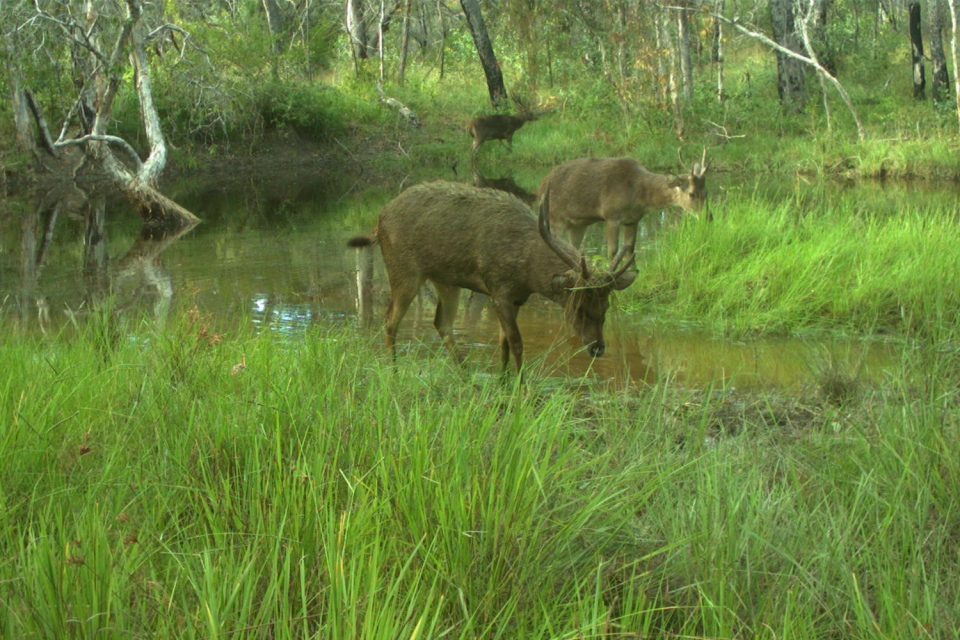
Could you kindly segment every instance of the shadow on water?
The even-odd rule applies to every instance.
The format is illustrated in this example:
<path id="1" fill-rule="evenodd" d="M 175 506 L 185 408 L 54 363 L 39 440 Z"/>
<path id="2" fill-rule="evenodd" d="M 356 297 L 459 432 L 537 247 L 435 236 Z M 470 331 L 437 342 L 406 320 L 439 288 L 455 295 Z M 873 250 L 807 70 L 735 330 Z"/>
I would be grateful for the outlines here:
<path id="1" fill-rule="evenodd" d="M 357 312 L 356 252 L 345 248 L 346 239 L 373 229 L 378 208 L 397 192 L 396 187 L 353 195 L 351 184 L 290 180 L 280 183 L 250 179 L 177 194 L 178 200 L 205 220 L 193 229 L 164 230 L 144 227 L 125 201 L 72 188 L 0 202 L 0 319 L 30 329 L 54 327 L 111 293 L 120 312 L 134 309 L 162 319 L 179 305 L 215 315 L 223 324 L 246 322 L 283 340 L 295 340 L 314 326 L 355 325 Z M 868 376 L 881 376 L 899 357 L 891 345 L 852 340 L 817 341 L 774 337 L 739 344 L 696 333 L 659 331 L 614 309 L 608 318 L 606 355 L 593 361 L 563 325 L 561 310 L 542 300 L 532 300 L 522 311 L 519 319 L 529 365 L 542 365 L 549 374 L 651 383 L 666 376 L 690 387 L 720 384 L 747 389 L 787 387 L 812 381 L 823 362 L 837 363 Z M 493 372 L 499 363 L 497 322 L 481 303 L 466 322 L 463 311 L 454 332 L 470 366 Z M 398 345 L 402 357 L 446 358 L 432 324 L 434 304 L 427 300 L 415 304 L 402 325 Z M 378 326 L 390 294 L 378 251 L 371 288 L 374 324 Z M 798 202 L 817 203 L 817 188 L 794 194 Z M 600 251 L 600 233 L 585 244 Z M 529 190 L 536 180 L 528 175 L 520 182 Z"/>

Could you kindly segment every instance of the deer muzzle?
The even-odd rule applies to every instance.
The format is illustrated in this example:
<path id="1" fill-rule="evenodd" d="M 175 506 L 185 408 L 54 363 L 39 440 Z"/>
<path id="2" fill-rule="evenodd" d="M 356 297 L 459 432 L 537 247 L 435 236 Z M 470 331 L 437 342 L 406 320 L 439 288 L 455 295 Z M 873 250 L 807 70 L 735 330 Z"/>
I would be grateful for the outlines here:
<path id="1" fill-rule="evenodd" d="M 591 357 L 598 357 L 602 356 L 605 351 L 605 343 L 601 340 L 592 343 L 588 348 Z"/>

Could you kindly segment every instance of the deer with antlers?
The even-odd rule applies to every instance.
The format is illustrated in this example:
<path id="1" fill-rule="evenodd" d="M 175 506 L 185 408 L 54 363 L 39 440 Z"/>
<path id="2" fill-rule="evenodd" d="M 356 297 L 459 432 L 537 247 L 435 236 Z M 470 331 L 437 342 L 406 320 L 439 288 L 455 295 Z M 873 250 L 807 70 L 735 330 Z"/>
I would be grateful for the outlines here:
<path id="1" fill-rule="evenodd" d="M 382 207 L 376 228 L 371 234 L 350 239 L 347 246 L 359 248 L 379 244 L 387 272 L 392 297 L 386 315 L 386 346 L 395 355 L 397 328 L 424 280 L 435 285 L 438 300 L 434 324 L 448 350 L 459 360 L 452 330 L 462 288 L 489 295 L 500 323 L 501 369 L 506 371 L 512 354 L 518 373 L 522 368 L 523 344 L 517 321 L 518 310 L 535 292 L 562 306 L 571 325 L 593 357 L 604 354 L 603 326 L 611 292 L 629 287 L 638 273 L 630 268 L 635 257 L 624 248 L 613 258 L 609 270 L 594 270 L 576 249 L 553 235 L 550 228 L 551 190 L 546 191 L 540 201 L 537 216 L 517 197 L 498 191 L 443 181 L 413 186 Z"/>

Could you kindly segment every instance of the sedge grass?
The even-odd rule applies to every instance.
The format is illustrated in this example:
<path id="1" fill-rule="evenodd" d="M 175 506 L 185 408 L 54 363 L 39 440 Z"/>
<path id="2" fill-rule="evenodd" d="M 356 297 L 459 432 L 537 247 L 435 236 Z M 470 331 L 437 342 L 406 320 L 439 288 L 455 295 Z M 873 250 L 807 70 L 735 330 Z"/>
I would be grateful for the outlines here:
<path id="1" fill-rule="evenodd" d="M 960 304 L 960 236 L 952 206 L 905 207 L 902 211 L 875 215 L 857 211 L 851 206 L 808 208 L 799 202 L 783 201 L 773 204 L 761 197 L 730 198 L 709 221 L 689 222 L 679 229 L 661 233 L 655 248 L 640 261 L 641 275 L 624 297 L 628 305 L 665 317 L 696 321 L 726 333 L 793 333 L 822 329 L 837 329 L 862 333 L 888 333 L 937 341 L 955 341 L 960 331 L 956 310 Z"/>
<path id="2" fill-rule="evenodd" d="M 347 330 L 315 330 L 300 340 L 279 343 L 267 335 L 220 335 L 195 314 L 172 319 L 163 330 L 106 319 L 53 338 L 6 334 L 0 341 L 0 412 L 5 418 L 0 445 L 0 632 L 4 637 L 69 638 L 614 638 L 648 636 L 803 638 L 957 637 L 958 548 L 956 495 L 960 487 L 955 359 L 936 351 L 905 359 L 902 374 L 837 410 L 824 404 L 764 396 L 751 400 L 673 388 L 669 380 L 651 389 L 499 384 L 495 377 L 453 370 L 442 355 L 402 358 L 394 366 L 368 336 Z M 124 339 L 104 341 L 104 325 L 118 329 Z"/>

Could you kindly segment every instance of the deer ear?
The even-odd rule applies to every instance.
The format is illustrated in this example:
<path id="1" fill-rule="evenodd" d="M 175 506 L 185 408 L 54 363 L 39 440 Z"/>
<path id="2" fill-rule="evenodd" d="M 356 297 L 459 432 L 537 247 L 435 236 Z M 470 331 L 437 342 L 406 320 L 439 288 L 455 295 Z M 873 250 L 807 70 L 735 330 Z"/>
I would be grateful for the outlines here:
<path id="1" fill-rule="evenodd" d="M 671 188 L 678 188 L 683 186 L 684 181 L 682 177 L 672 174 L 667 174 L 666 177 L 668 186 Z"/>

